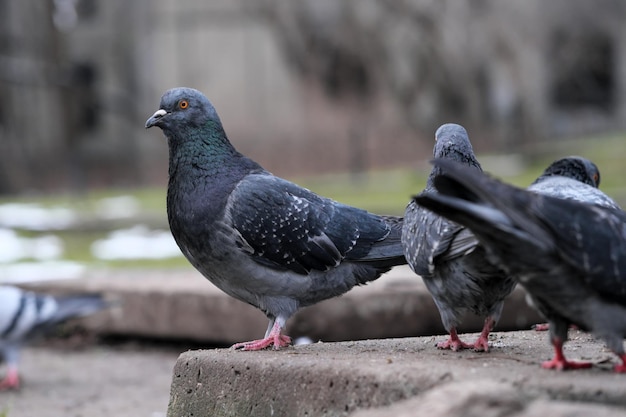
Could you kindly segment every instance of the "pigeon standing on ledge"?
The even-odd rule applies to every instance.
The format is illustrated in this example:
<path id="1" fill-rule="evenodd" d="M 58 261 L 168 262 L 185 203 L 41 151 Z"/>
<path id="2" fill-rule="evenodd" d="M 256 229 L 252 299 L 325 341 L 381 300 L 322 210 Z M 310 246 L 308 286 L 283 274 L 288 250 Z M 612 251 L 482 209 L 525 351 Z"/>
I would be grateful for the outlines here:
<path id="1" fill-rule="evenodd" d="M 0 390 L 15 389 L 19 388 L 20 382 L 18 366 L 20 349 L 28 340 L 49 330 L 56 325 L 70 319 L 89 315 L 109 306 L 100 295 L 74 295 L 59 297 L 35 293 L 11 286 L 0 286 L 0 350 L 3 359 L 7 366 L 7 372 L 5 378 L 0 381 Z"/>
<path id="2" fill-rule="evenodd" d="M 567 338 L 568 326 L 572 324 L 601 338 L 622 362 L 614 367 L 616 372 L 626 372 L 626 356 L 622 342 L 626 334 L 626 215 L 624 211 L 592 204 L 542 195 L 505 184 L 454 162 L 441 159 L 434 162 L 442 171 L 433 181 L 438 192 L 416 196 L 415 201 L 424 207 L 470 228 L 485 248 L 490 258 L 519 281 L 532 298 L 533 304 L 549 321 L 550 339 L 555 351 L 555 358 L 542 364 L 543 368 L 562 369 L 591 367 L 589 363 L 568 361 L 563 354 L 563 346 Z"/>
<path id="3" fill-rule="evenodd" d="M 325 198 L 269 173 L 257 163 L 238 152 L 228 140 L 215 108 L 200 91 L 189 88 L 175 88 L 163 93 L 158 111 L 146 121 L 146 128 L 156 126 L 162 129 L 169 145 L 169 179 L 167 197 L 167 212 L 171 231 L 178 245 L 191 264 L 222 291 L 263 311 L 270 321 L 264 339 L 235 344 L 234 349 L 257 350 L 272 346 L 276 349 L 289 345 L 292 339 L 282 333 L 286 322 L 298 309 L 344 293 L 353 287 L 376 279 L 394 266 L 406 263 L 401 243 L 402 219 L 378 216 Z"/>
<path id="4" fill-rule="evenodd" d="M 616 209 L 620 209 L 619 205 L 607 195 L 598 189 L 601 178 L 598 167 L 589 159 L 578 156 L 570 156 L 553 161 L 543 172 L 527 189 L 537 193 L 554 197 L 594 204 Z M 541 323 L 533 326 L 536 331 L 544 331 L 549 330 L 549 324 Z"/>
<path id="5" fill-rule="evenodd" d="M 411 201 L 406 209 L 402 237 L 407 261 L 414 272 L 421 276 L 438 309 L 445 328 L 449 334 L 448 340 L 437 345 L 440 349 L 451 349 L 455 351 L 464 348 L 488 351 L 488 335 L 500 317 L 505 297 L 513 291 L 516 282 L 507 276 L 502 270 L 487 261 L 484 251 L 470 230 L 422 207 Z M 434 157 L 457 161 L 471 171 L 482 172 L 481 166 L 475 157 L 466 131 L 462 126 L 455 124 L 445 124 L 438 128 L 435 135 Z M 486 319 L 479 338 L 472 345 L 459 340 L 457 329 L 463 315 L 470 311 Z M 428 177 L 426 187 L 422 193 L 431 193 L 435 191 L 433 180 L 440 172 L 439 167 L 435 166 Z"/>

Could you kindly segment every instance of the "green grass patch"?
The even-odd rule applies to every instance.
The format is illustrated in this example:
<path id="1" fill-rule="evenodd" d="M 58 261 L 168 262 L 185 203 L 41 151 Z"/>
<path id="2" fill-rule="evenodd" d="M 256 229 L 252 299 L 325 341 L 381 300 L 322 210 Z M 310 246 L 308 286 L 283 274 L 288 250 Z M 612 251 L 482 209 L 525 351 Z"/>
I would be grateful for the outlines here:
<path id="1" fill-rule="evenodd" d="M 490 155 L 477 155 L 484 169 L 497 177 L 521 187 L 526 187 L 554 160 L 563 156 L 576 155 L 587 157 L 597 164 L 601 172 L 601 189 L 626 208 L 626 184 L 622 181 L 626 176 L 626 135 L 607 135 L 598 137 L 566 141 L 555 141 L 545 144 L 532 156 Z M 381 171 L 372 171 L 356 176 L 348 174 L 328 175 L 289 179 L 322 195 L 352 206 L 360 207 L 375 213 L 402 215 L 412 195 L 419 193 L 424 187 L 430 168 L 428 163 L 431 155 L 425 155 L 423 161 L 415 161 L 419 169 L 403 168 Z M 136 199 L 140 213 L 136 218 L 137 223 L 148 216 L 163 220 L 151 224 L 160 224 L 166 228 L 166 190 L 165 186 L 152 188 L 94 190 L 82 195 L 38 195 L 14 196 L 0 198 L 0 204 L 9 202 L 34 203 L 47 207 L 62 207 L 74 210 L 82 217 L 95 217 L 102 208 L 102 200 L 123 196 L 131 196 Z M 65 246 L 64 259 L 80 262 L 94 267 L 133 268 L 163 268 L 189 266 L 183 257 L 158 260 L 147 259 L 104 261 L 95 259 L 91 253 L 90 246 L 96 240 L 106 237 L 109 231 L 104 229 L 90 228 L 83 230 L 48 231 L 43 234 L 53 234 L 63 239 Z M 43 233 L 21 231 L 20 234 L 33 237 Z"/>

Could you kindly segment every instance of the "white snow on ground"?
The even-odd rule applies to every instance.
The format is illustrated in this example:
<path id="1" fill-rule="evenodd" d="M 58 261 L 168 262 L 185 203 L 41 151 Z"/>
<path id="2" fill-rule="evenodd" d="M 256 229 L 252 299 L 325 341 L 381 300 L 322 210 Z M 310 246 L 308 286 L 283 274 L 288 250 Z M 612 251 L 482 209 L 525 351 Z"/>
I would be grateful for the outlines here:
<path id="1" fill-rule="evenodd" d="M 24 262 L 9 264 L 0 264 L 0 283 L 5 284 L 13 284 L 29 282 L 34 282 L 63 279 L 73 279 L 80 278 L 86 270 L 84 266 L 76 262 L 64 261 L 45 261 L 41 262 Z"/>
<path id="2" fill-rule="evenodd" d="M 47 235 L 33 238 L 21 237 L 14 231 L 9 229 L 0 229 L 0 263 L 9 263 L 28 258 L 39 260 L 48 260 L 57 259 L 61 257 L 64 251 L 64 246 L 63 242 L 59 237 L 52 235 Z"/>
<path id="3" fill-rule="evenodd" d="M 58 230 L 64 229 L 72 225 L 76 221 L 77 217 L 76 213 L 72 210 L 61 207 L 45 208 L 35 204 L 14 203 L 0 204 L 0 227 L 11 228 L 18 228 L 35 231 Z"/>
<path id="4" fill-rule="evenodd" d="M 132 196 L 117 196 L 115 197 L 105 198 L 98 201 L 96 212 L 100 218 L 107 219 L 116 219 L 132 217 L 140 214 L 141 206 L 139 200 Z"/>
<path id="5" fill-rule="evenodd" d="M 182 256 L 180 251 L 169 231 L 157 230 L 151 230 L 141 224 L 128 229 L 124 229 L 113 231 L 104 239 L 95 241 L 91 246 L 91 251 L 93 256 L 101 260 L 148 259 L 161 259 Z"/>

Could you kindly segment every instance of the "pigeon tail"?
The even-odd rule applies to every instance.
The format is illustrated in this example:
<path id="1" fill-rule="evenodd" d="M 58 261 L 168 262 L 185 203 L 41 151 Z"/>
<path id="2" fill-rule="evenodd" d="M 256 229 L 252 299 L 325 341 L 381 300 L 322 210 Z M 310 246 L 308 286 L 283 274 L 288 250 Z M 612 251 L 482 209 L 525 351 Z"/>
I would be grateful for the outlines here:
<path id="1" fill-rule="evenodd" d="M 53 315 L 49 317 L 47 321 L 41 324 L 50 325 L 57 324 L 69 319 L 74 318 L 83 317 L 104 309 L 110 305 L 103 299 L 102 295 L 92 294 L 86 294 L 84 295 L 74 295 L 59 297 L 55 297 L 57 304 L 57 308 Z"/>

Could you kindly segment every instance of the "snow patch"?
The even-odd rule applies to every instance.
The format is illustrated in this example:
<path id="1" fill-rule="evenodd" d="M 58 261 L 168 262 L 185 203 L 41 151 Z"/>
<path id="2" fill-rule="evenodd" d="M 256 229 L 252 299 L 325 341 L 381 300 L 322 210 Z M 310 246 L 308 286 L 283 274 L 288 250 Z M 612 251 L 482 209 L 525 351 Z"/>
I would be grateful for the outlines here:
<path id="1" fill-rule="evenodd" d="M 95 241 L 91 246 L 91 251 L 94 257 L 103 260 L 153 259 L 162 259 L 182 256 L 181 252 L 174 240 L 169 231 L 157 230 L 151 230 L 142 224 L 128 229 L 117 230 L 109 234 L 106 238 Z"/>

